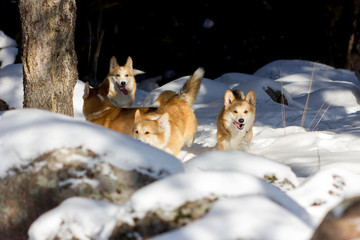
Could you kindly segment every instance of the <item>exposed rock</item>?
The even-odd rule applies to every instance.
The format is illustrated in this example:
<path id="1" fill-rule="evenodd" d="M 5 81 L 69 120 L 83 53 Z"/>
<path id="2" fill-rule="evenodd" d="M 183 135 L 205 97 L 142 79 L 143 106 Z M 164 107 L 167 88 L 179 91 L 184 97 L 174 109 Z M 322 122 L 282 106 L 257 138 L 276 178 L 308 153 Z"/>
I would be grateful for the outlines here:
<path id="1" fill-rule="evenodd" d="M 0 239 L 5 240 L 27 239 L 27 231 L 32 222 L 43 213 L 53 208 L 66 199 L 72 196 L 81 196 L 113 203 L 121 204 L 125 202 L 133 192 L 143 186 L 157 180 L 136 171 L 125 171 L 101 160 L 97 155 L 90 151 L 80 148 L 75 149 L 67 149 L 57 150 L 47 153 L 33 161 L 28 165 L 10 171 L 7 177 L 0 180 Z"/>
<path id="2" fill-rule="evenodd" d="M 270 183 L 282 190 L 285 191 L 287 191 L 294 190 L 296 187 L 289 179 L 285 178 L 281 180 L 280 180 L 274 175 L 264 175 L 263 179 Z"/>
<path id="3" fill-rule="evenodd" d="M 206 198 L 193 202 L 187 202 L 178 208 L 172 211 L 161 209 L 159 209 L 154 212 L 148 212 L 144 218 L 135 220 L 135 226 L 130 226 L 130 225 L 119 222 L 112 235 L 110 239 L 113 240 L 119 240 L 142 239 L 150 237 L 172 230 L 180 228 L 185 225 L 197 219 L 201 218 L 204 214 L 208 212 L 213 205 L 217 199 L 211 199 Z"/>
<path id="4" fill-rule="evenodd" d="M 327 214 L 323 221 L 315 232 L 312 238 L 314 240 L 326 239 L 328 240 L 351 239 L 360 239 L 360 198 L 358 197 L 356 198 L 346 200 L 340 204 Z"/>
<path id="5" fill-rule="evenodd" d="M 4 100 L 0 99 L 0 111 L 2 111 L 9 110 L 9 106 L 8 105 Z"/>
<path id="6" fill-rule="evenodd" d="M 282 91 L 274 91 L 272 88 L 268 87 L 265 91 L 270 97 L 272 100 L 280 104 L 285 103 L 283 104 L 288 105 L 288 102 L 284 95 L 280 92 Z"/>

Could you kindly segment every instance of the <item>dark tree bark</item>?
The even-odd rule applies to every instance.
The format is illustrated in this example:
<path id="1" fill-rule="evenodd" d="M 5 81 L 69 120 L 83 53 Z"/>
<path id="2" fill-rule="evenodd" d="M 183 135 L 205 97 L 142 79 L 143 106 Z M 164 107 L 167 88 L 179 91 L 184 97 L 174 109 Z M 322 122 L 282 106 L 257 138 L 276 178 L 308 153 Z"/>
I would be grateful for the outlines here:
<path id="1" fill-rule="evenodd" d="M 346 68 L 354 71 L 356 76 L 360 81 L 360 0 L 354 0 L 352 1 L 353 5 L 353 29 L 352 34 L 350 37 L 347 56 L 346 67 Z"/>
<path id="2" fill-rule="evenodd" d="M 23 52 L 22 56 L 24 80 L 24 108 L 37 108 L 73 116 L 73 90 L 78 78 L 77 63 L 74 40 L 76 13 L 76 0 L 19 0 L 19 7 L 21 19 L 22 33 L 22 48 Z"/>

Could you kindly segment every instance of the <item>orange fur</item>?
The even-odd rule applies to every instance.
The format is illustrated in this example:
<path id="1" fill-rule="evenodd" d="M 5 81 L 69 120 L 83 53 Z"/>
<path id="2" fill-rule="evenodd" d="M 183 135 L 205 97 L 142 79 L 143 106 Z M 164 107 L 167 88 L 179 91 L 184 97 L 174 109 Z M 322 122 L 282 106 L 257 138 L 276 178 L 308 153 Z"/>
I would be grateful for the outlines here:
<path id="1" fill-rule="evenodd" d="M 163 105 L 171 98 L 176 95 L 176 92 L 169 90 L 165 90 L 167 91 L 164 91 L 160 94 L 156 100 L 156 101 L 151 105 L 157 107 L 161 105 Z"/>
<path id="2" fill-rule="evenodd" d="M 127 135 L 132 136 L 132 127 L 134 123 L 134 118 L 136 110 L 138 110 L 143 114 L 147 115 L 148 114 L 150 115 L 155 113 L 156 108 L 143 107 L 135 108 L 118 108 L 113 105 L 110 101 L 107 96 L 109 85 L 109 79 L 105 79 L 101 87 L 95 88 L 90 88 L 88 83 L 86 82 L 83 99 L 84 97 L 83 113 L 88 121 L 98 124 L 113 130 L 123 133 Z"/>
<path id="3" fill-rule="evenodd" d="M 198 93 L 201 84 L 201 80 L 204 74 L 202 69 L 198 69 L 188 80 L 178 94 L 171 91 L 165 91 L 158 97 L 157 102 L 161 105 L 156 112 L 159 116 L 158 119 L 153 120 L 149 119 L 144 119 L 139 111 L 136 112 L 135 123 L 133 133 L 134 138 L 177 156 L 185 143 L 189 148 L 192 144 L 194 136 L 197 130 L 197 120 L 193 111 L 190 107 L 194 102 Z"/>

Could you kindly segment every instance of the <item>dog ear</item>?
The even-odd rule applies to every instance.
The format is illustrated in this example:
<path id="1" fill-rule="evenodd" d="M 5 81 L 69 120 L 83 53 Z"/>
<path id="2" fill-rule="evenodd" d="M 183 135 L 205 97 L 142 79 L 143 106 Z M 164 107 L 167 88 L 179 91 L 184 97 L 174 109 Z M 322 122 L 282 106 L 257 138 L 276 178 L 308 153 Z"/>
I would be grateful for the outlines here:
<path id="1" fill-rule="evenodd" d="M 115 68 L 117 66 L 118 66 L 117 60 L 115 56 L 112 56 L 111 60 L 110 61 L 110 69 L 109 69 L 111 73 Z"/>
<path id="2" fill-rule="evenodd" d="M 132 71 L 133 69 L 133 62 L 131 57 L 129 56 L 127 59 L 125 66 L 131 69 Z"/>
<path id="3" fill-rule="evenodd" d="M 141 121 L 141 114 L 139 109 L 137 109 L 135 113 L 134 123 L 138 123 L 137 122 Z"/>
<path id="4" fill-rule="evenodd" d="M 158 127 L 160 131 L 164 131 L 166 127 L 169 123 L 169 115 L 168 113 L 164 113 L 158 120 Z"/>
<path id="5" fill-rule="evenodd" d="M 85 85 L 84 90 L 83 99 L 85 99 L 89 96 L 90 92 L 90 89 L 89 82 L 86 82 Z"/>
<path id="6" fill-rule="evenodd" d="M 235 100 L 235 97 L 232 91 L 228 90 L 225 92 L 224 99 L 224 104 L 226 110 Z"/>
<path id="7" fill-rule="evenodd" d="M 246 95 L 245 99 L 251 106 L 255 106 L 256 102 L 256 99 L 255 94 L 253 90 L 250 90 Z"/>

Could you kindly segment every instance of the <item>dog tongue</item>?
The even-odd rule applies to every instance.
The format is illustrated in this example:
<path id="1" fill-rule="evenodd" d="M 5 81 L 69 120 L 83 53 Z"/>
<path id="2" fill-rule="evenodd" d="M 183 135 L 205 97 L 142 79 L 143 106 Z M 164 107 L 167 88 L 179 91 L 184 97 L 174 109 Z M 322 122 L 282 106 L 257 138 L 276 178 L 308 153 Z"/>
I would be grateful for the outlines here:
<path id="1" fill-rule="evenodd" d="M 128 95 L 128 92 L 125 87 L 121 86 L 122 87 L 119 87 L 122 92 L 126 95 Z"/>
<path id="2" fill-rule="evenodd" d="M 242 130 L 244 126 L 244 124 L 241 124 L 235 121 L 233 121 L 233 123 L 236 127 L 237 126 L 238 129 Z"/>

